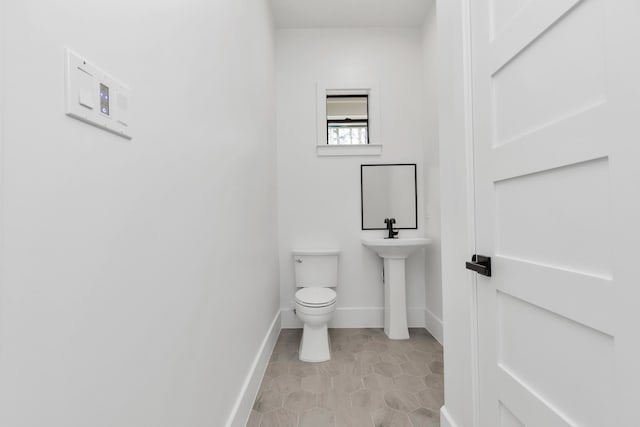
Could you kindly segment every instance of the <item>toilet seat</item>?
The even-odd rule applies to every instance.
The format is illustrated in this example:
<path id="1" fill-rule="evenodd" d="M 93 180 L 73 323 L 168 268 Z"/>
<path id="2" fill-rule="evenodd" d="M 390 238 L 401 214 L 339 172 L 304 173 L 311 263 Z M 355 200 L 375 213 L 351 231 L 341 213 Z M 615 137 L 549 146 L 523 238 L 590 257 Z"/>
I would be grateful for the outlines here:
<path id="1" fill-rule="evenodd" d="M 336 292 L 329 288 L 314 287 L 312 288 L 303 288 L 297 291 L 295 295 L 295 299 L 296 303 L 303 306 L 312 308 L 315 307 L 325 307 L 331 305 L 335 302 L 337 296 Z"/>

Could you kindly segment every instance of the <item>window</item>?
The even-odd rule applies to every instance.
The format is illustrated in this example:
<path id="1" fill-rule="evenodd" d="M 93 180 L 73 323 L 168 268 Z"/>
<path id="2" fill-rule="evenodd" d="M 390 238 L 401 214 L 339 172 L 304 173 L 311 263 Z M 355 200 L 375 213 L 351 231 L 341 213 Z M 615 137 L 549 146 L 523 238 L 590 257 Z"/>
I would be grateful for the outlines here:
<path id="1" fill-rule="evenodd" d="M 381 156 L 382 148 L 380 133 L 380 99 L 378 86 L 376 82 L 366 81 L 333 81 L 329 82 L 316 82 L 316 152 L 318 156 Z"/>
<path id="2" fill-rule="evenodd" d="M 327 144 L 332 145 L 364 145 L 369 144 L 368 95 L 326 95 L 326 102 Z"/>

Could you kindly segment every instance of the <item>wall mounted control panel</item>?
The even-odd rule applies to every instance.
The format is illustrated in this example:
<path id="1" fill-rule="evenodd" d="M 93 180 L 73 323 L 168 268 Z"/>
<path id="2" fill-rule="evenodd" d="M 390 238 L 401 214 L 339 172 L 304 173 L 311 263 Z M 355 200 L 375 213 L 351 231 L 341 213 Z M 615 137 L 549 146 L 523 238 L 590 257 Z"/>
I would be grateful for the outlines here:
<path id="1" fill-rule="evenodd" d="M 124 138 L 131 139 L 131 134 L 129 116 L 129 107 L 130 89 L 79 55 L 67 48 L 66 53 L 66 111 L 67 115 L 111 132 Z"/>

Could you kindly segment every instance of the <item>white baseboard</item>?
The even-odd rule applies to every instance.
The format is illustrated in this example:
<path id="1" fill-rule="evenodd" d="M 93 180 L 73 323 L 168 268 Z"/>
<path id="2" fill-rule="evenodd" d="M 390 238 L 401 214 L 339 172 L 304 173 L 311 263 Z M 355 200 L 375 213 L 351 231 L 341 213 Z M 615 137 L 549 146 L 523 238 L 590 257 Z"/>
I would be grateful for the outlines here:
<path id="1" fill-rule="evenodd" d="M 337 308 L 329 325 L 330 328 L 382 328 L 384 325 L 384 307 L 344 307 Z M 425 328 L 425 308 L 407 308 L 408 327 L 416 327 Z M 294 313 L 291 308 L 281 308 L 282 320 L 282 328 L 286 329 L 295 328 L 302 328 L 303 325 Z M 443 330 L 440 323 L 440 331 Z M 427 328 L 429 332 L 433 333 Z"/>
<path id="2" fill-rule="evenodd" d="M 440 418 L 441 426 L 442 427 L 458 427 L 458 425 L 453 419 L 447 410 L 445 406 L 443 406 L 440 411 L 441 419 Z"/>
<path id="3" fill-rule="evenodd" d="M 443 343 L 443 327 L 441 319 L 437 317 L 429 310 L 425 308 L 424 310 L 425 316 L 424 324 L 425 322 L 425 327 L 434 338 L 442 345 Z"/>
<path id="4" fill-rule="evenodd" d="M 274 318 L 264 338 L 247 376 L 231 413 L 225 427 L 245 427 L 248 419 L 267 366 L 281 329 L 281 314 L 279 311 Z"/>

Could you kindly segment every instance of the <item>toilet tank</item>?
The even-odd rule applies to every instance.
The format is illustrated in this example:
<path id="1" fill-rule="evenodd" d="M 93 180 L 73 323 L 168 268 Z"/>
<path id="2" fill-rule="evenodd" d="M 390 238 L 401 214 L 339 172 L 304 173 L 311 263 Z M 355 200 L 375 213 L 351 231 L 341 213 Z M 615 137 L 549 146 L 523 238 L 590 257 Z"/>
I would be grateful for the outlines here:
<path id="1" fill-rule="evenodd" d="M 293 250 L 295 281 L 297 287 L 336 287 L 338 283 L 338 259 L 339 251 L 334 249 L 326 250 Z"/>

